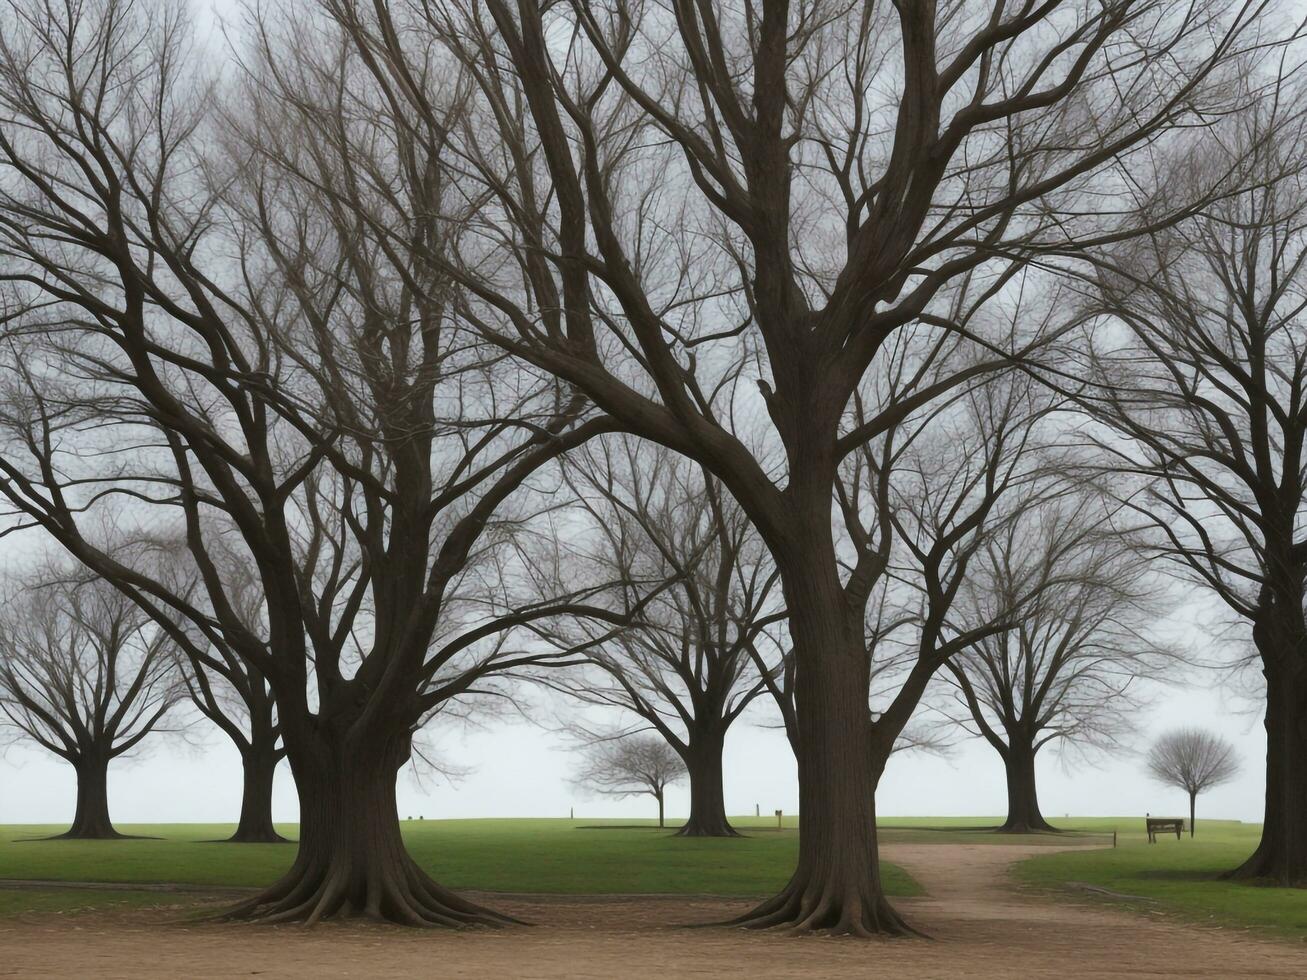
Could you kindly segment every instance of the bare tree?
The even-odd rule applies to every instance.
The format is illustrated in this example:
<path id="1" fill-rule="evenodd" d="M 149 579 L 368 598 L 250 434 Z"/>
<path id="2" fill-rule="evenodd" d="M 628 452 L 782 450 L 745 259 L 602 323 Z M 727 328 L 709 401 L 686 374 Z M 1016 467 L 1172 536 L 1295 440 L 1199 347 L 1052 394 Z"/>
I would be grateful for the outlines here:
<path id="1" fill-rule="evenodd" d="M 524 371 L 466 329 L 439 258 L 466 204 L 438 161 L 444 145 L 410 126 L 410 114 L 365 66 L 367 52 L 343 46 L 302 10 L 252 24 L 251 52 L 222 99 L 191 44 L 183 8 L 96 0 L 76 5 L 7 3 L 0 32 L 0 298 L 7 335 L 0 490 L 13 506 L 13 527 L 37 526 L 154 616 L 193 661 L 220 674 L 227 648 L 268 682 L 300 802 L 298 857 L 284 878 L 230 912 L 231 917 L 296 922 L 354 913 L 417 926 L 504 923 L 507 919 L 445 890 L 412 861 L 404 849 L 395 802 L 395 774 L 411 757 L 413 732 L 449 703 L 565 654 L 538 642 L 527 626 L 555 617 L 583 615 L 623 622 L 628 612 L 591 588 L 559 597 L 528 594 L 514 539 L 550 502 L 529 484 L 561 454 L 612 425 L 582 418 L 583 401 L 546 374 Z M 129 563 L 99 547 L 87 528 L 106 511 L 125 524 L 180 525 L 189 565 L 182 580 L 145 561 Z M 264 613 L 250 622 L 219 556 L 234 556 L 255 575 Z M 449 122 L 465 101 L 454 79 L 438 72 L 425 75 Z"/>
<path id="2" fill-rule="evenodd" d="M 570 458 L 566 467 L 573 490 L 589 516 L 604 577 L 674 583 L 645 608 L 639 620 L 589 652 L 589 670 L 549 678 L 552 685 L 584 703 L 621 708 L 664 739 L 681 758 L 690 778 L 690 812 L 679 836 L 736 836 L 726 816 L 721 755 L 729 727 L 765 688 L 752 669 L 749 648 L 763 628 L 784 618 L 774 567 L 752 527 L 715 478 L 695 464 L 657 446 L 622 437 L 598 441 Z"/>
<path id="3" fill-rule="evenodd" d="M 658 806 L 658 827 L 665 827 L 665 791 L 668 786 L 686 777 L 686 768 L 679 754 L 661 737 L 654 735 L 629 735 L 622 737 L 595 741 L 585 749 L 584 761 L 576 776 L 577 782 L 605 795 L 623 797 L 648 794 L 656 799 Z"/>
<path id="4" fill-rule="evenodd" d="M 240 812 L 236 828 L 228 841 L 243 843 L 277 843 L 285 840 L 276 830 L 272 816 L 273 791 L 277 767 L 286 756 L 273 692 L 267 680 L 252 663 L 242 659 L 228 643 L 212 636 L 208 642 L 208 659 L 187 661 L 185 675 L 188 692 L 196 708 L 230 740 L 241 757 L 243 781 Z M 257 622 L 259 601 L 249 569 L 242 565 L 228 564 L 221 574 L 243 623 Z"/>
<path id="5" fill-rule="evenodd" d="M 207 666 L 189 663 L 185 674 L 188 693 L 195 707 L 230 740 L 240 755 L 242 770 L 241 806 L 236 828 L 227 840 L 234 843 L 281 843 L 286 841 L 276 829 L 272 816 L 272 801 L 276 769 L 287 753 L 281 742 L 275 702 L 270 685 L 257 671 L 225 648 L 213 647 L 210 654 L 225 665 L 221 672 Z"/>
<path id="6" fill-rule="evenodd" d="M 1238 773 L 1239 766 L 1233 745 L 1217 735 L 1194 728 L 1186 728 L 1168 733 L 1161 737 L 1150 750 L 1147 759 L 1148 769 L 1153 778 L 1163 783 L 1180 788 L 1189 795 L 1190 833 L 1194 837 L 1195 826 L 1196 799 L 1199 793 L 1233 779 Z"/>
<path id="7" fill-rule="evenodd" d="M 987 636 L 949 662 L 947 675 L 954 683 L 958 710 L 943 709 L 955 721 L 982 737 L 1001 755 L 1006 771 L 1008 810 L 1001 832 L 1054 831 L 1040 812 L 1035 773 L 1036 754 L 1046 745 L 1099 749 L 1114 747 L 1132 727 L 1141 704 L 1140 683 L 1176 663 L 1176 653 L 1150 637 L 1152 626 L 1162 616 L 1161 593 L 1140 552 L 1137 530 L 1122 525 L 1122 511 L 1093 486 L 1087 486 L 1061 496 L 1017 502 L 1010 520 L 988 539 L 974 562 L 956 612 L 963 623 L 1015 622 L 1013 628 Z"/>
<path id="8" fill-rule="evenodd" d="M 58 837 L 80 839 L 120 838 L 110 819 L 107 790 L 109 763 L 135 750 L 186 697 L 179 675 L 176 649 L 169 636 L 127 598 L 103 582 L 87 577 L 84 570 L 51 564 L 39 568 L 25 586 L 7 589 L 0 612 L 0 715 L 28 739 L 67 762 L 75 769 L 77 780 L 76 812 L 70 829 Z"/>
<path id="9" fill-rule="evenodd" d="M 1090 335 L 1080 346 L 1090 354 L 1074 376 L 1088 410 L 1115 430 L 1097 440 L 1132 506 L 1156 525 L 1162 538 L 1155 552 L 1188 580 L 1211 590 L 1249 629 L 1266 687 L 1266 807 L 1260 846 L 1234 875 L 1272 879 L 1284 885 L 1307 883 L 1307 774 L 1300 762 L 1307 750 L 1307 622 L 1304 617 L 1307 546 L 1307 197 L 1301 93 L 1287 90 L 1228 125 L 1192 168 L 1202 177 L 1237 160 L 1248 169 L 1249 188 L 1204 209 L 1195 219 L 1142 240 L 1096 253 L 1099 273 L 1087 287 Z M 1164 189 L 1176 175 L 1164 170 L 1155 182 Z"/>
<path id="10" fill-rule="evenodd" d="M 924 668 L 874 723 L 867 710 L 866 608 L 878 581 L 879 556 L 831 518 L 845 461 L 890 425 L 894 414 L 858 416 L 857 401 L 884 370 L 887 341 L 909 323 L 957 332 L 969 317 L 939 300 L 951 282 L 975 275 L 978 298 L 996 295 L 1042 250 L 1092 242 L 1102 227 L 1104 169 L 1129 170 L 1132 155 L 1176 125 L 1198 126 L 1246 103 L 1247 58 L 1238 74 L 1221 69 L 1269 40 L 1254 26 L 1266 3 L 1176 5 L 1155 0 L 1084 4 L 743 2 L 705 4 L 438 2 L 363 6 L 339 1 L 332 12 L 424 132 L 444 131 L 440 113 L 422 91 L 433 44 L 456 53 L 470 82 L 468 111 L 449 144 L 478 212 L 459 242 L 455 278 L 467 289 L 469 320 L 500 348 L 581 390 L 620 426 L 699 461 L 731 492 L 769 546 L 781 577 L 795 659 L 802 834 L 798 869 L 781 896 L 760 906 L 747 923 L 860 933 L 905 931 L 878 884 L 874 819 L 875 775 L 887 754 L 914 707 Z M 1004 339 L 954 373 L 923 384 L 894 411 L 909 411 L 992 368 L 1012 353 Z"/>
<path id="11" fill-rule="evenodd" d="M 204 659 L 179 657 L 183 680 L 194 707 L 230 740 L 240 756 L 242 768 L 242 794 L 238 821 L 229 843 L 285 843 L 275 827 L 272 816 L 273 789 L 277 767 L 285 757 L 272 688 L 256 667 L 244 659 L 217 633 L 202 634 L 184 619 L 174 618 L 170 628 L 190 636 L 195 648 L 206 651 Z M 231 611 L 252 634 L 266 631 L 263 600 L 256 575 L 239 555 L 223 546 L 229 536 L 210 527 L 208 552 L 231 602 Z M 115 552 L 135 551 L 134 565 L 150 567 L 177 594 L 203 604 L 202 592 L 194 574 L 189 574 L 188 548 L 179 535 L 159 534 L 139 534 Z"/>

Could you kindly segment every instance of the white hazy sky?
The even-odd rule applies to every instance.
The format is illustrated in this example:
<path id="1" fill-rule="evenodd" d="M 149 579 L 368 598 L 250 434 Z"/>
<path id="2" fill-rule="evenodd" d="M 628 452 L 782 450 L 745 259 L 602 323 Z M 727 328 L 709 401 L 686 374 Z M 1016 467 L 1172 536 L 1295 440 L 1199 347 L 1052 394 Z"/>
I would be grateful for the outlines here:
<path id="1" fill-rule="evenodd" d="M 565 816 L 574 805 L 579 816 L 651 816 L 655 812 L 648 798 L 619 800 L 583 796 L 569 781 L 572 760 L 565 740 L 524 722 L 495 722 L 479 730 L 452 732 L 441 738 L 440 753 L 469 773 L 452 786 L 442 779 L 399 777 L 400 816 L 456 817 Z M 185 745 L 170 735 L 148 739 L 134 758 L 115 762 L 110 773 L 111 810 L 116 822 L 234 822 L 240 809 L 241 773 L 237 754 L 219 733 L 196 728 Z M 1153 737 L 1174 726 L 1197 725 L 1222 734 L 1236 744 L 1244 764 L 1238 779 L 1200 798 L 1200 816 L 1260 821 L 1263 806 L 1265 740 L 1260 715 L 1219 689 L 1216 675 L 1193 675 L 1195 687 L 1158 689 L 1156 705 L 1140 714 L 1132 745 L 1142 751 Z M 896 756 L 890 763 L 877 796 L 880 815 L 999 815 L 1006 808 L 1002 762 L 987 744 L 974 740 L 959 745 L 945 758 L 919 754 Z M 1065 769 L 1054 752 L 1044 751 L 1039 763 L 1040 799 L 1046 817 L 1184 812 L 1184 793 L 1152 783 L 1138 754 L 1118 753 L 1089 765 L 1075 757 Z M 797 779 L 792 755 L 782 732 L 757 725 L 770 719 L 762 713 L 744 716 L 727 739 L 724 792 L 730 814 L 797 810 Z M 0 823 L 60 823 L 71 819 L 75 795 L 74 776 L 66 763 L 19 744 L 0 754 Z M 279 820 L 297 820 L 295 791 L 284 764 L 277 781 L 274 815 Z M 229 21 L 240 7 L 236 0 L 199 1 L 202 31 L 215 25 L 210 9 Z M 684 786 L 672 789 L 668 814 L 685 814 L 688 796 Z M 1191 630 L 1195 652 L 1214 659 L 1222 652 Z M 1306 9 L 1300 0 L 1292 0 L 1287 8 Z"/>
<path id="2" fill-rule="evenodd" d="M 473 770 L 452 785 L 442 779 L 399 777 L 400 816 L 454 817 L 565 816 L 574 805 L 579 816 L 652 816 L 650 799 L 617 800 L 584 796 L 569 781 L 574 758 L 564 740 L 525 722 L 493 722 L 479 730 L 450 732 L 441 739 L 439 750 L 452 764 Z M 166 734 L 154 737 L 135 758 L 115 762 L 110 773 L 111 810 L 117 822 L 230 822 L 238 816 L 242 776 L 237 755 L 220 733 L 196 730 L 189 746 Z M 896 756 L 889 765 L 877 797 L 880 815 L 997 815 L 1005 809 L 1005 789 L 1000 759 L 986 744 L 973 740 L 960 745 L 946 758 L 917 754 Z M 1240 778 L 1200 798 L 1200 816 L 1260 821 L 1262 812 L 1264 737 L 1259 717 L 1216 689 L 1163 689 L 1155 706 L 1138 717 L 1136 748 L 1145 748 L 1151 737 L 1173 726 L 1196 724 L 1224 735 L 1237 745 L 1244 765 Z M 1183 793 L 1151 782 L 1138 755 L 1119 753 L 1090 765 L 1075 759 L 1066 769 L 1047 751 L 1039 764 L 1042 804 L 1046 816 L 1181 813 L 1187 808 Z M 793 759 L 783 733 L 766 727 L 766 714 L 743 717 L 726 742 L 725 797 L 731 814 L 797 809 L 797 784 Z M 13 746 L 0 760 L 0 823 L 59 823 L 71 819 L 76 787 L 70 766 L 37 750 Z M 297 803 L 292 782 L 284 766 L 277 783 L 274 813 L 277 820 L 296 821 Z M 684 815 L 688 797 L 683 785 L 672 790 L 667 812 Z"/>

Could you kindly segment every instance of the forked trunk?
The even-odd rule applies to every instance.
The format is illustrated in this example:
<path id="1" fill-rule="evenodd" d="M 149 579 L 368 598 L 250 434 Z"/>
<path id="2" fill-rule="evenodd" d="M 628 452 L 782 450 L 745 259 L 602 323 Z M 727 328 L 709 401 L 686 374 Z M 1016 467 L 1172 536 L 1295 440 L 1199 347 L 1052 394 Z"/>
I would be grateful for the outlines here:
<path id="1" fill-rule="evenodd" d="M 1230 877 L 1241 879 L 1266 879 L 1283 886 L 1307 886 L 1307 679 L 1301 659 L 1293 657 L 1265 668 L 1267 686 L 1265 725 L 1267 738 L 1265 815 L 1261 840 L 1257 849 L 1245 863 L 1230 873 Z"/>
<path id="2" fill-rule="evenodd" d="M 107 791 L 108 754 L 91 752 L 84 755 L 74 763 L 77 779 L 77 793 L 75 815 L 70 829 L 57 837 L 64 839 L 116 839 L 125 836 L 115 831 L 110 818 Z"/>
<path id="3" fill-rule="evenodd" d="M 300 799 L 301 831 L 297 858 L 288 873 L 261 894 L 227 913 L 226 917 L 270 922 L 315 922 L 332 917 L 361 916 L 412 926 L 500 925 L 515 921 L 465 900 L 432 880 L 408 855 L 400 833 L 395 790 L 397 771 L 409 757 L 410 745 L 407 733 L 361 737 L 353 733 L 343 744 L 330 742 L 320 735 L 309 744 L 295 745 L 287 734 L 289 756 Z"/>
<path id="4" fill-rule="evenodd" d="M 797 712 L 800 839 L 798 868 L 780 893 L 736 922 L 751 928 L 786 927 L 795 930 L 860 935 L 899 935 L 913 932 L 886 900 L 879 871 L 875 817 L 875 790 L 886 759 L 872 756 L 871 718 L 868 708 L 869 669 L 860 629 L 854 634 L 837 580 L 816 568 L 785 583 L 797 664 L 795 690 Z"/>
<path id="5" fill-rule="evenodd" d="M 276 768 L 279 761 L 279 753 L 271 746 L 257 745 L 242 752 L 243 780 L 243 792 L 239 823 L 234 834 L 229 838 L 229 842 L 246 843 L 283 843 L 287 840 L 276 831 L 272 816 L 272 802 Z"/>
<path id="6" fill-rule="evenodd" d="M 1052 827 L 1043 817 L 1038 802 L 1035 762 L 1036 752 L 1028 741 L 1023 743 L 1020 737 L 1010 739 L 1008 754 L 1005 760 L 1007 788 L 1007 817 L 998 832 L 1009 833 L 1055 832 L 1056 828 Z"/>
<path id="7" fill-rule="evenodd" d="M 678 836 L 695 837 L 736 837 L 740 836 L 731 826 L 727 818 L 724 801 L 722 756 L 725 734 L 714 729 L 691 732 L 685 761 L 689 776 L 690 796 L 690 814 L 686 822 L 677 832 Z"/>

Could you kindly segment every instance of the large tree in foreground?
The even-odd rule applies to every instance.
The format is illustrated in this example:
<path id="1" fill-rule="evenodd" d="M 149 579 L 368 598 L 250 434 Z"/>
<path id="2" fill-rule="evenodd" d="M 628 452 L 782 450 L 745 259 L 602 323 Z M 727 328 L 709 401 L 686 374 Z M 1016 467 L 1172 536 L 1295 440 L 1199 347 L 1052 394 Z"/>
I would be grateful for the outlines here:
<path id="1" fill-rule="evenodd" d="M 1036 755 L 1045 747 L 1103 749 L 1118 745 L 1141 705 L 1141 683 L 1175 661 L 1172 653 L 1149 635 L 1162 612 L 1158 587 L 1141 553 L 1138 532 L 1124 523 L 1131 516 L 1094 487 L 1084 486 L 1052 499 L 1034 500 L 1015 510 L 1010 521 L 989 538 L 974 562 L 956 611 L 959 622 L 982 625 L 1006 617 L 1015 625 L 983 638 L 949 662 L 946 677 L 953 682 L 957 705 L 943 709 L 952 719 L 985 739 L 1002 758 L 1006 774 L 1008 809 L 1001 831 L 1016 833 L 1053 830 L 1040 811 L 1035 772 Z"/>
<path id="2" fill-rule="evenodd" d="M 6 332 L 0 490 L 12 505 L 13 526 L 37 526 L 152 615 L 195 663 L 222 672 L 215 648 L 229 649 L 268 682 L 301 807 L 296 861 L 282 878 L 230 914 L 269 921 L 307 921 L 355 913 L 420 927 L 507 921 L 436 884 L 405 851 L 396 810 L 394 780 L 411 755 L 413 732 L 450 701 L 495 686 L 495 679 L 559 657 L 521 630 L 558 615 L 615 616 L 590 588 L 565 596 L 534 596 L 516 557 L 516 539 L 542 506 L 529 483 L 562 453 L 605 428 L 579 419 L 581 400 L 545 374 L 523 372 L 464 328 L 439 261 L 463 201 L 448 185 L 439 153 L 363 66 L 364 52 L 347 50 L 314 22 L 265 22 L 226 102 L 219 104 L 178 8 L 95 0 L 74 5 L 5 3 L 0 28 L 0 295 Z M 186 544 L 184 573 L 114 554 L 95 543 L 94 520 L 107 512 L 126 524 L 178 529 Z M 427 94 L 459 113 L 458 87 L 430 75 Z M 231 557 L 256 578 L 257 606 L 224 566 Z"/>
<path id="3" fill-rule="evenodd" d="M 690 460 L 630 437 L 608 437 L 571 456 L 565 468 L 575 496 L 589 516 L 597 561 L 608 578 L 636 581 L 670 580 L 672 584 L 644 609 L 638 620 L 589 652 L 586 669 L 550 677 L 550 684 L 585 704 L 616 708 L 664 740 L 681 760 L 689 778 L 690 813 L 678 834 L 685 836 L 736 836 L 727 818 L 723 787 L 722 754 L 729 727 L 766 687 L 754 671 L 749 651 L 762 629 L 783 618 L 774 568 L 754 530 L 718 482 Z M 632 738 L 610 739 L 629 727 L 599 744 L 636 744 Z"/>
<path id="4" fill-rule="evenodd" d="M 1307 886 L 1307 620 L 1307 248 L 1307 176 L 1300 90 L 1284 91 L 1275 102 L 1250 111 L 1224 130 L 1196 172 L 1201 179 L 1237 160 L 1250 169 L 1254 186 L 1208 207 L 1194 220 L 1139 241 L 1096 253 L 1100 274 L 1087 287 L 1092 332 L 1082 346 L 1090 355 L 1071 383 L 1083 392 L 1084 405 L 1116 430 L 1100 440 L 1104 453 L 1122 475 L 1135 511 L 1153 521 L 1163 536 L 1156 552 L 1188 580 L 1211 590 L 1248 629 L 1265 682 L 1266 776 L 1265 816 L 1260 845 L 1235 875 Z"/>
<path id="5" fill-rule="evenodd" d="M 1166 733 L 1148 750 L 1147 763 L 1149 774 L 1157 781 L 1185 790 L 1189 803 L 1191 838 L 1195 834 L 1196 800 L 1199 793 L 1234 779 L 1239 769 L 1237 757 L 1233 746 L 1222 737 L 1197 729 L 1188 728 Z"/>
<path id="6" fill-rule="evenodd" d="M 442 132 L 441 117 L 423 91 L 434 46 L 455 52 L 472 79 L 469 112 L 449 143 L 478 212 L 457 244 L 461 267 L 452 271 L 471 296 L 466 314 L 500 348 L 581 390 L 623 427 L 697 460 L 726 485 L 767 543 L 779 570 L 794 649 L 802 832 L 798 867 L 785 889 L 744 922 L 861 934 L 905 930 L 879 885 L 873 813 L 877 767 L 910 717 L 934 658 L 925 658 L 875 722 L 868 711 L 867 605 L 884 567 L 879 552 L 839 516 L 838 490 L 845 461 L 883 433 L 892 420 L 986 369 L 982 358 L 962 359 L 955 374 L 931 378 L 885 416 L 872 388 L 884 374 L 887 341 L 913 321 L 958 330 L 956 309 L 941 298 L 970 275 L 979 298 L 998 294 L 1031 255 L 1093 238 L 1105 209 L 1103 170 L 1128 172 L 1133 154 L 1179 125 L 1194 126 L 1245 104 L 1240 78 L 1222 67 L 1267 39 L 1251 28 L 1265 4 L 1128 0 L 1103 3 L 834 3 L 821 0 L 652 4 L 489 0 L 360 5 L 334 0 L 329 5 L 396 99 L 406 100 L 415 127 Z"/>
<path id="7" fill-rule="evenodd" d="M 71 764 L 76 774 L 76 809 L 70 829 L 59 837 L 78 839 L 107 839 L 121 837 L 111 823 L 108 799 L 108 768 L 113 761 L 131 752 L 185 701 L 175 646 L 169 636 L 132 602 L 108 584 L 88 577 L 82 569 L 67 564 L 41 566 L 24 586 L 7 589 L 0 610 L 0 716 L 32 742 Z"/>

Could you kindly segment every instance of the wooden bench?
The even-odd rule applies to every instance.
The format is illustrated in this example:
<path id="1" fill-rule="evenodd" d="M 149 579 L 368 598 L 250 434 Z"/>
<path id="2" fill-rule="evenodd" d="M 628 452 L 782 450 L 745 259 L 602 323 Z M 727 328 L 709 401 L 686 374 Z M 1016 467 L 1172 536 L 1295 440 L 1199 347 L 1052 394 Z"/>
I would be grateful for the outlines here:
<path id="1" fill-rule="evenodd" d="M 1174 832 L 1178 840 L 1181 839 L 1184 826 L 1184 818 L 1153 818 L 1146 813 L 1146 828 L 1149 843 L 1156 843 L 1156 836 L 1158 832 Z"/>

